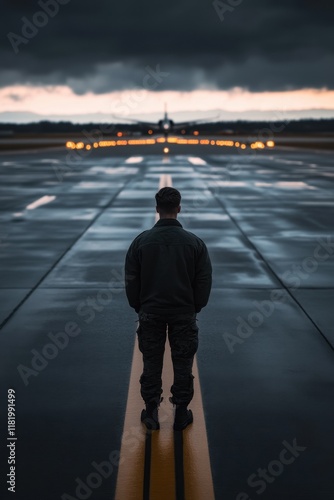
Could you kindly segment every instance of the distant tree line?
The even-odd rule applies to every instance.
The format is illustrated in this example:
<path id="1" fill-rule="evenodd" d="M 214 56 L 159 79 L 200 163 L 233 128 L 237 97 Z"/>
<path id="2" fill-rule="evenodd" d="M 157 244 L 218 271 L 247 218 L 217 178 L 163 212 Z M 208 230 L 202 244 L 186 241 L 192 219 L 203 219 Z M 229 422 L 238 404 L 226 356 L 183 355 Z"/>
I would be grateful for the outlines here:
<path id="1" fill-rule="evenodd" d="M 196 130 L 203 133 L 206 132 L 210 134 L 221 134 L 232 133 L 236 134 L 253 133 L 258 133 L 266 129 L 274 130 L 275 134 L 280 133 L 307 133 L 312 134 L 334 133 L 334 119 L 300 119 L 302 120 L 270 121 L 248 121 L 244 120 L 232 121 L 223 121 L 212 123 L 204 123 L 183 128 L 185 133 L 191 133 Z M 14 133 L 28 133 L 39 134 L 66 133 L 79 134 L 95 130 L 103 130 L 107 125 L 99 123 L 91 123 L 79 124 L 68 121 L 53 122 L 49 121 L 41 121 L 34 123 L 19 124 L 7 123 L 0 123 L 0 131 L 3 134 Z M 141 132 L 143 134 L 148 134 L 148 130 L 137 124 L 114 124 L 115 133 L 118 131 L 123 131 L 129 133 Z"/>
<path id="2" fill-rule="evenodd" d="M 224 133 L 228 132 L 236 134 L 252 133 L 256 134 L 268 129 L 273 131 L 275 135 L 281 133 L 290 133 L 294 134 L 299 133 L 307 133 L 311 134 L 318 133 L 334 133 L 334 119 L 301 119 L 299 120 L 273 121 L 248 121 L 244 120 L 219 122 L 219 123 L 202 124 L 197 126 L 197 130 L 202 131 L 206 131 L 210 133 Z"/>

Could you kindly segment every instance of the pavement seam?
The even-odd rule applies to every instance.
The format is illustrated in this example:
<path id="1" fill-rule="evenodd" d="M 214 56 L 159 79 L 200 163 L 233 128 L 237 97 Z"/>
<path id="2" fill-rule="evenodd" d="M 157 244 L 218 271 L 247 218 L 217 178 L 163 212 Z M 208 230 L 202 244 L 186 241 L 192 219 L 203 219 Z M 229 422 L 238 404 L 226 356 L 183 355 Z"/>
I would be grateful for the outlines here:
<path id="1" fill-rule="evenodd" d="M 264 257 L 253 242 L 252 242 L 236 220 L 230 213 L 223 201 L 216 195 L 211 187 L 206 183 L 207 188 L 212 194 L 214 198 L 238 229 L 250 246 L 256 253 L 268 268 L 270 272 L 281 285 L 291 298 L 299 307 L 303 312 L 319 333 L 323 339 L 333 352 L 334 351 L 334 347 L 321 330 L 296 297 L 292 293 L 289 289 L 279 277 L 275 272 L 271 266 Z"/>
<path id="2" fill-rule="evenodd" d="M 125 182 L 122 187 L 120 187 L 105 206 L 101 207 L 100 211 L 93 217 L 89 223 L 85 228 L 74 241 L 70 244 L 42 277 L 38 281 L 30 290 L 25 297 L 21 300 L 4 320 L 0 324 L 0 332 L 2 328 L 3 328 L 16 312 L 42 283 L 53 270 L 65 256 L 90 228 L 103 214 L 114 202 L 118 196 L 128 184 L 135 177 L 139 177 L 143 174 L 143 170 L 138 170 L 134 177 L 129 175 L 129 178 Z"/>

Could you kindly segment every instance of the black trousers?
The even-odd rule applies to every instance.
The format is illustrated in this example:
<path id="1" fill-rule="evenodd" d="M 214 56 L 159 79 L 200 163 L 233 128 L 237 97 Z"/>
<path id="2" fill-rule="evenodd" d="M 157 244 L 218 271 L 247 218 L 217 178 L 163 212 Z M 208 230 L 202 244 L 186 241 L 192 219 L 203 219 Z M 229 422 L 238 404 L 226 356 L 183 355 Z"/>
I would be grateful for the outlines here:
<path id="1" fill-rule="evenodd" d="M 139 324 L 137 330 L 139 348 L 143 355 L 143 372 L 140 378 L 141 390 L 142 397 L 146 403 L 153 402 L 160 402 L 162 391 L 162 379 L 161 379 L 167 330 L 168 325 L 168 336 L 173 364 L 174 380 L 171 389 L 173 404 L 189 404 L 194 394 L 192 369 L 194 356 L 198 347 L 198 328 L 197 324 L 196 313 L 160 316 L 155 314 L 147 313 L 140 311 L 138 315 L 139 319 Z"/>

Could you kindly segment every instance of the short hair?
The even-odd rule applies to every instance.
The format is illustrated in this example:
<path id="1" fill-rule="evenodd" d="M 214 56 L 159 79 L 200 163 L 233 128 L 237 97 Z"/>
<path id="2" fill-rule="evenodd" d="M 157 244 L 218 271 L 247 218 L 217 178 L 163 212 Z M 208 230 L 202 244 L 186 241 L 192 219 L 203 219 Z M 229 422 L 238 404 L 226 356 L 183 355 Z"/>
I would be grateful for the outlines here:
<path id="1" fill-rule="evenodd" d="M 181 196 L 180 192 L 176 189 L 171 187 L 164 187 L 159 190 L 155 195 L 156 203 L 157 207 L 166 213 L 173 212 L 177 209 L 180 204 L 181 200 Z"/>

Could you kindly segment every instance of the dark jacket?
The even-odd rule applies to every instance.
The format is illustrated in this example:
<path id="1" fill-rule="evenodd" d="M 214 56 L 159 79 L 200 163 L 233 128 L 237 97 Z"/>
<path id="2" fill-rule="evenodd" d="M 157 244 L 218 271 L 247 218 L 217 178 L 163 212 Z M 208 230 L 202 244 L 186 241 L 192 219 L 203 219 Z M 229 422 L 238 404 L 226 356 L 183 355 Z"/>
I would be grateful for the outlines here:
<path id="1" fill-rule="evenodd" d="M 129 303 L 138 313 L 140 308 L 143 312 L 160 314 L 169 313 L 173 314 L 198 312 L 208 303 L 212 281 L 212 270 L 210 258 L 205 243 L 198 237 L 192 233 L 185 230 L 177 219 L 166 218 L 160 220 L 149 230 L 144 231 L 135 238 L 128 250 L 125 262 L 125 280 L 126 292 Z"/>

